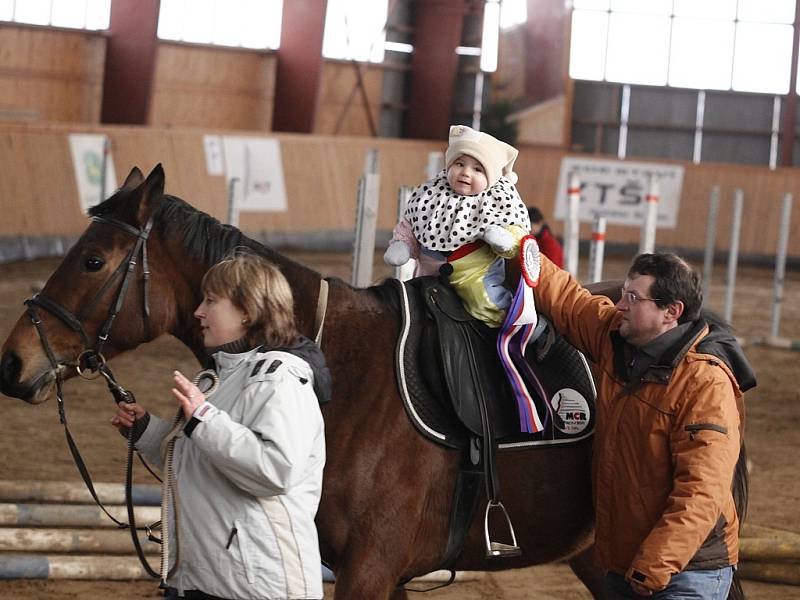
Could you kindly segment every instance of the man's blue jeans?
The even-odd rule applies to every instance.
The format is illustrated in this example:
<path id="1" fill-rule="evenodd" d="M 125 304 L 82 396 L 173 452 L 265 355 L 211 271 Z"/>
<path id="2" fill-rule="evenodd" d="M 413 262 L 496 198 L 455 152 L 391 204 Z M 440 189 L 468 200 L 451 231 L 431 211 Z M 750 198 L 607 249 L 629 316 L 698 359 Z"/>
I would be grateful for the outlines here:
<path id="1" fill-rule="evenodd" d="M 717 570 L 704 570 L 684 571 L 673 576 L 666 588 L 648 597 L 652 600 L 726 600 L 732 581 L 733 567 L 727 567 Z M 637 594 L 632 590 L 623 576 L 609 572 L 606 577 L 605 584 L 607 600 L 640 600 L 645 597 Z"/>

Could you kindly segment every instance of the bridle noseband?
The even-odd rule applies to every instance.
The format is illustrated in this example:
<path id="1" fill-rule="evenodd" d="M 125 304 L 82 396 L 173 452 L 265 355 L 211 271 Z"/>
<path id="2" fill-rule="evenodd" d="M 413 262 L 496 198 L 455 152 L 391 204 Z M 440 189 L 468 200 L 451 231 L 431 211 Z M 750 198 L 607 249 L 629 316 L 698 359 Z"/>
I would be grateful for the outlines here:
<path id="1" fill-rule="evenodd" d="M 153 224 L 152 216 L 143 228 L 138 229 L 120 220 L 110 217 L 94 216 L 93 221 L 114 226 L 134 236 L 137 240 L 126 258 L 103 285 L 85 311 L 81 311 L 82 316 L 90 313 L 119 274 L 124 274 L 114 302 L 104 323 L 100 329 L 93 345 L 82 323 L 82 318 L 74 314 L 57 302 L 44 296 L 40 293 L 25 301 L 27 312 L 39 336 L 51 366 L 58 380 L 64 367 L 74 367 L 83 378 L 94 379 L 101 374 L 105 376 L 110 385 L 114 378 L 107 366 L 102 352 L 112 326 L 121 309 L 136 268 L 138 257 L 141 253 L 143 274 L 143 316 L 145 337 L 149 339 L 150 329 L 149 292 L 150 274 L 148 263 L 146 242 Z M 81 337 L 83 348 L 74 361 L 61 361 L 57 360 L 36 309 L 42 309 L 56 317 L 70 329 Z"/>

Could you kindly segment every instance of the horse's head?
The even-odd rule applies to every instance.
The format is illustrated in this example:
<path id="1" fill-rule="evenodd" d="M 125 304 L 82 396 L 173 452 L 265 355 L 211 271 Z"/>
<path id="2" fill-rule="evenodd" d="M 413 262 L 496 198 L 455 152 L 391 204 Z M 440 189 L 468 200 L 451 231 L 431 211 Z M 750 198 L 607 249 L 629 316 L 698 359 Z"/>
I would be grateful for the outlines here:
<path id="1" fill-rule="evenodd" d="M 112 197 L 90 211 L 91 223 L 49 279 L 39 294 L 26 302 L 28 309 L 19 319 L 3 346 L 0 356 L 0 391 L 34 404 L 45 401 L 52 389 L 58 372 L 65 378 L 74 376 L 77 366 L 88 367 L 97 366 L 98 354 L 108 358 L 151 339 L 164 331 L 166 318 L 160 305 L 151 303 L 149 287 L 165 284 L 147 272 L 146 263 L 158 260 L 163 250 L 150 234 L 154 217 L 164 198 L 164 172 L 159 164 L 145 179 L 138 168 L 133 169 L 122 186 Z"/>

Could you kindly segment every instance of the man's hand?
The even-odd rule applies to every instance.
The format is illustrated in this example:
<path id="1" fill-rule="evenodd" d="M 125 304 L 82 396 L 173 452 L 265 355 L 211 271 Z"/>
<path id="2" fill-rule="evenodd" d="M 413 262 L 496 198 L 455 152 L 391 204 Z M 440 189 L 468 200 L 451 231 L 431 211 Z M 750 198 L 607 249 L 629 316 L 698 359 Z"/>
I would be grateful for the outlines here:
<path id="1" fill-rule="evenodd" d="M 632 590 L 637 594 L 641 596 L 648 597 L 653 595 L 653 591 L 637 582 L 633 581 L 629 581 L 629 584 Z"/>

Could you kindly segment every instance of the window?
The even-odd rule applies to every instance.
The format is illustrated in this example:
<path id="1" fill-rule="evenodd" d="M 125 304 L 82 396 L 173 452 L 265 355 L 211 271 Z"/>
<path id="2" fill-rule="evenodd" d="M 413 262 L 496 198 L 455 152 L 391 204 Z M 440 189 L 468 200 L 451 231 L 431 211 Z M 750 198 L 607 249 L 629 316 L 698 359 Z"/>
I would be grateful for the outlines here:
<path id="1" fill-rule="evenodd" d="M 780 94 L 787 93 L 789 85 L 795 0 L 702 0 L 573 0 L 570 70 L 571 78 L 625 83 Z"/>
<path id="2" fill-rule="evenodd" d="M 107 29 L 109 25 L 111 0 L 0 0 L 0 20 L 31 24 L 78 29 L 101 30 Z"/>
<path id="3" fill-rule="evenodd" d="M 275 49 L 279 47 L 283 4 L 282 0 L 161 0 L 158 28 L 158 37 L 162 39 L 258 49 Z"/>
<path id="4" fill-rule="evenodd" d="M 383 62 L 385 49 L 386 31 L 385 27 L 388 14 L 388 0 L 328 0 L 325 23 L 322 52 L 324 57 L 335 59 L 354 60 L 374 62 Z M 397 48 L 390 46 L 389 50 L 397 50 Z"/>
<path id="5" fill-rule="evenodd" d="M 501 29 L 508 29 L 527 22 L 527 0 L 501 0 L 500 25 Z"/>

